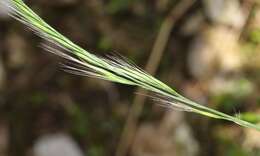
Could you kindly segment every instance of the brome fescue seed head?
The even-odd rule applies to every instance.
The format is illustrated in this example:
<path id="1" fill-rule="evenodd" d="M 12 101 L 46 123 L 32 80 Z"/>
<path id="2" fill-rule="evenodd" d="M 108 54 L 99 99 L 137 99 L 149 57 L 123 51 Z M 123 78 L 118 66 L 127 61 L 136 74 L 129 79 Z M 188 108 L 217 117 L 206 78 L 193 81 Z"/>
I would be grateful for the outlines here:
<path id="1" fill-rule="evenodd" d="M 142 87 L 156 94 L 152 98 L 152 99 L 161 103 L 167 107 L 173 107 L 179 110 L 187 111 L 218 119 L 228 120 L 242 126 L 256 129 L 260 131 L 260 127 L 258 126 L 242 120 L 236 117 L 231 116 L 218 111 L 199 104 L 184 97 L 167 85 L 144 71 L 126 59 L 122 57 L 109 56 L 105 57 L 100 57 L 90 53 L 68 39 L 49 25 L 33 11 L 21 0 L 2 0 L 1 5 L 9 9 L 9 15 L 24 24 L 36 34 L 48 42 L 48 44 L 43 44 L 42 47 L 46 50 L 68 61 L 62 65 L 62 68 L 69 73 L 96 78 L 98 78 L 114 82 L 123 84 Z"/>

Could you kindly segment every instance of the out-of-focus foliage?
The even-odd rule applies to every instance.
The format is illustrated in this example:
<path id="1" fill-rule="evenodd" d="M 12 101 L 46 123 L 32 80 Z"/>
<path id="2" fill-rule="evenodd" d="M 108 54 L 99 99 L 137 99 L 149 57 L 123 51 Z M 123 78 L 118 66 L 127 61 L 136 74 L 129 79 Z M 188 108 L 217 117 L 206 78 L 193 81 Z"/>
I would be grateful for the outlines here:
<path id="1" fill-rule="evenodd" d="M 242 113 L 244 114 L 240 114 L 240 118 L 241 118 L 247 121 L 254 123 L 259 123 L 260 121 L 260 115 L 256 113 Z"/>
<path id="2" fill-rule="evenodd" d="M 251 31 L 249 35 L 249 38 L 253 43 L 258 44 L 260 43 L 260 29 L 255 29 Z"/>
<path id="3" fill-rule="evenodd" d="M 67 74 L 60 70 L 58 64 L 59 60 L 52 56 L 47 54 L 36 46 L 43 41 L 3 14 L 1 8 L 0 17 L 0 155 L 20 156 L 28 155 L 41 136 L 62 132 L 73 137 L 74 141 L 87 156 L 115 155 L 118 143 L 128 111 L 132 103 L 134 88 L 130 88 Z M 252 4 L 245 0 L 218 0 L 204 0 L 212 4 L 198 1 L 177 21 L 171 32 L 169 41 L 162 58 L 156 77 L 170 84 L 174 84 L 178 90 L 193 99 L 213 108 L 255 123 L 259 123 L 260 99 L 260 85 L 259 20 L 259 4 Z M 25 1 L 49 23 L 71 39 L 85 48 L 100 55 L 109 53 L 119 53 L 136 62 L 139 66 L 144 67 L 148 59 L 161 24 L 173 7 L 181 1 L 160 0 L 156 1 L 144 0 L 140 1 L 132 0 L 64 0 L 51 1 L 47 0 Z M 191 153 L 195 155 L 258 156 L 260 147 L 260 134 L 250 129 L 242 129 L 232 124 L 220 121 L 208 120 L 192 114 L 179 112 L 180 116 L 169 108 L 162 108 L 147 101 L 138 126 L 137 135 L 134 139 L 134 144 L 129 150 L 130 155 L 163 153 L 167 156 Z M 212 14 L 219 17 L 212 18 Z"/>

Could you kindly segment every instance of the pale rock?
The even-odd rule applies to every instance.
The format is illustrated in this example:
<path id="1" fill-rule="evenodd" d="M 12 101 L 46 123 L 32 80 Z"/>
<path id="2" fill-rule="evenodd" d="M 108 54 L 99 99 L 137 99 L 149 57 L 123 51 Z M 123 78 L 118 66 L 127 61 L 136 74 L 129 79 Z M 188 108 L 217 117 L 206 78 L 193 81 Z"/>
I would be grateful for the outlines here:
<path id="1" fill-rule="evenodd" d="M 205 28 L 199 36 L 195 39 L 190 48 L 190 52 L 188 56 L 188 64 L 191 74 L 198 79 L 207 79 L 219 73 L 231 72 L 235 72 L 239 70 L 243 65 L 245 61 L 240 50 L 240 46 L 238 40 L 238 34 L 236 30 L 231 30 L 227 27 L 223 26 L 215 26 L 213 27 Z"/>
<path id="2" fill-rule="evenodd" d="M 212 20 L 217 23 L 222 24 L 228 25 L 233 27 L 239 29 L 243 27 L 246 21 L 246 16 L 244 12 L 242 12 L 242 10 L 240 6 L 240 2 L 237 0 L 204 0 L 204 8 L 205 6 L 206 13 L 210 18 Z"/>
<path id="3" fill-rule="evenodd" d="M 64 133 L 56 133 L 58 134 L 53 134 L 45 135 L 39 138 L 35 143 L 33 147 L 33 152 L 34 156 L 82 156 L 84 155 L 75 141 L 68 135 Z"/>

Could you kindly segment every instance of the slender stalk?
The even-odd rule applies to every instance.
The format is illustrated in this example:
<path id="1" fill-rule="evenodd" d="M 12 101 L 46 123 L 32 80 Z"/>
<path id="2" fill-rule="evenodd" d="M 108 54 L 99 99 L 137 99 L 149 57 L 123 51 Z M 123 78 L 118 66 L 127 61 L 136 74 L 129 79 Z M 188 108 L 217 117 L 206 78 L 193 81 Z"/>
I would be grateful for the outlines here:
<path id="1" fill-rule="evenodd" d="M 150 75 L 133 64 L 126 60 L 115 57 L 111 57 L 105 58 L 94 55 L 83 49 L 77 45 L 61 34 L 49 25 L 42 19 L 33 11 L 21 0 L 2 0 L 0 3 L 6 7 L 10 7 L 10 15 L 21 22 L 26 25 L 34 31 L 37 35 L 50 42 L 50 45 L 44 45 L 43 47 L 47 50 L 67 60 L 71 61 L 71 64 L 66 64 L 63 66 L 66 71 L 76 74 L 93 77 L 124 84 L 129 85 L 138 86 L 147 90 L 155 93 L 159 95 L 159 100 L 168 104 L 172 104 L 172 106 L 177 106 L 186 110 L 188 109 L 193 112 L 196 113 L 213 118 L 225 120 L 233 122 L 239 125 L 244 127 L 253 128 L 260 131 L 260 126 L 247 122 L 236 117 L 231 116 L 218 111 L 199 104 L 182 96 L 173 89 L 164 83 Z"/>

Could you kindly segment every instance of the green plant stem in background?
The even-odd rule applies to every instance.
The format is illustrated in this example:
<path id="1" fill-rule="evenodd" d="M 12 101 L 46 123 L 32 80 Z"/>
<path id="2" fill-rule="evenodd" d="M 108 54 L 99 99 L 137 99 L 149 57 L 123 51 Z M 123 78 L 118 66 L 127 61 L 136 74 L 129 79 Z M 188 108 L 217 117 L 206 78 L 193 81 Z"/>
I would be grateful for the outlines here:
<path id="1" fill-rule="evenodd" d="M 5 7 L 9 7 L 11 16 L 28 26 L 30 28 L 38 35 L 49 42 L 50 44 L 42 45 L 45 49 L 61 57 L 70 61 L 72 63 L 63 65 L 65 71 L 75 74 L 93 77 L 128 85 L 138 86 L 153 92 L 157 95 L 154 99 L 167 104 L 167 105 L 179 108 L 213 118 L 227 120 L 242 126 L 255 129 L 260 131 L 260 126 L 241 120 L 240 118 L 231 116 L 218 111 L 199 104 L 188 99 L 182 96 L 169 86 L 127 61 L 113 56 L 106 58 L 96 56 L 83 49 L 58 32 L 49 25 L 34 12 L 21 0 L 2 0 L 1 4 Z"/>

